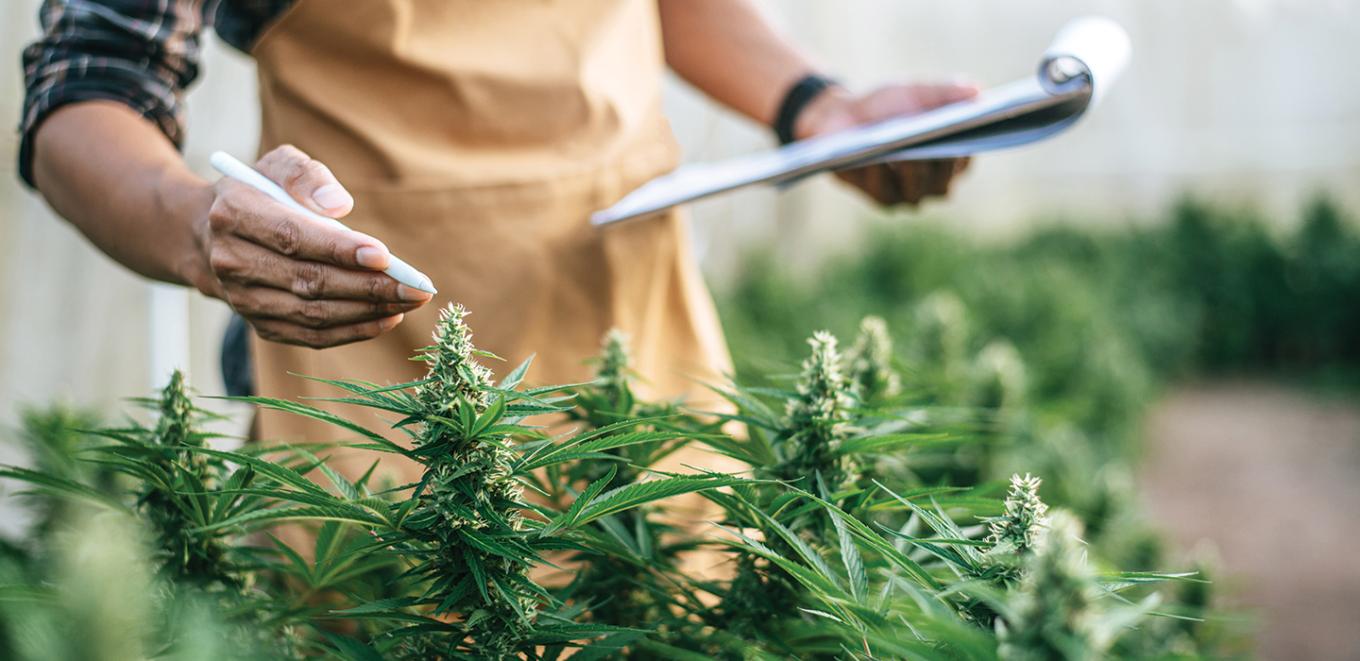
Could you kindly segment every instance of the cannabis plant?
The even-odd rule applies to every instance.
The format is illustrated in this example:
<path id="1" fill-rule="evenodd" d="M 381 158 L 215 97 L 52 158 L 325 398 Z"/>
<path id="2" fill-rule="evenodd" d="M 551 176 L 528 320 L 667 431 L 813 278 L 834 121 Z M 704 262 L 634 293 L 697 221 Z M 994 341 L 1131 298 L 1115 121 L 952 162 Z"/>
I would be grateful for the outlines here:
<path id="1" fill-rule="evenodd" d="M 985 345 L 975 358 L 970 377 L 970 403 L 981 408 L 997 411 L 1003 415 L 1013 415 L 1023 406 L 1026 387 L 1026 377 L 1024 361 L 1013 344 L 1003 340 L 995 340 Z"/>
<path id="2" fill-rule="evenodd" d="M 535 553 L 518 539 L 524 528 L 523 486 L 513 476 L 516 456 L 507 444 L 512 428 L 497 428 L 499 414 L 492 410 L 491 371 L 474 360 L 471 334 L 462 320 L 467 311 L 460 307 L 443 311 L 434 344 L 423 356 L 430 367 L 428 380 L 416 389 L 423 424 L 414 450 L 424 461 L 425 469 L 406 528 L 413 542 L 429 545 L 432 554 L 418 571 L 432 579 L 429 597 L 437 602 L 434 615 L 450 613 L 455 606 L 466 606 L 470 595 L 481 597 L 465 621 L 466 634 L 482 652 L 494 658 L 509 657 L 518 650 L 531 627 L 542 591 L 524 578 Z M 503 408 L 505 399 L 499 396 L 494 400 Z"/>
<path id="3" fill-rule="evenodd" d="M 1097 658 L 1110 642 L 1097 629 L 1100 590 L 1095 573 L 1087 563 L 1085 550 L 1079 538 L 1081 524 L 1068 514 L 1060 512 L 1052 516 L 1039 539 L 1042 543 L 1027 564 L 1020 591 L 1015 594 L 1007 617 L 1001 628 L 999 655 L 1004 659 L 1019 661 L 1046 659 L 1080 659 Z"/>
<path id="4" fill-rule="evenodd" d="M 696 545 L 680 531 L 657 516 L 657 506 L 647 506 L 601 519 L 596 526 L 597 543 L 610 549 L 610 553 L 582 552 L 572 559 L 580 566 L 570 584 L 561 593 L 561 597 L 585 609 L 588 620 L 609 623 L 644 621 L 660 626 L 674 614 L 670 604 L 680 598 L 672 586 L 659 585 L 663 576 L 677 572 L 679 556 Z M 614 328 L 603 337 L 594 380 L 571 389 L 573 406 L 567 412 L 568 421 L 594 430 L 627 419 L 645 419 L 634 429 L 674 436 L 654 443 L 641 443 L 614 448 L 601 455 L 584 457 L 553 473 L 561 490 L 572 493 L 602 481 L 611 488 L 631 483 L 648 474 L 660 461 L 698 438 L 713 434 L 717 425 L 689 414 L 676 403 L 640 402 L 634 392 L 634 374 L 627 335 Z"/>
<path id="5" fill-rule="evenodd" d="M 109 583 L 145 596 L 103 640 L 121 656 L 165 658 L 515 659 L 606 658 L 742 659 L 1043 658 L 1100 654 L 1151 607 L 1142 586 L 1178 575 L 1095 571 L 1067 514 L 1049 515 L 1038 477 L 1014 475 L 1003 501 L 993 497 L 1001 484 L 930 484 L 914 468 L 922 449 L 956 441 L 929 411 L 892 394 L 897 388 L 886 327 L 871 320 L 846 357 L 830 333 L 814 333 L 798 376 L 788 388 L 725 387 L 730 411 L 698 412 L 679 402 L 647 402 L 636 396 L 625 337 L 614 332 L 605 338 L 595 380 L 582 384 L 523 387 L 531 364 L 518 365 L 497 382 L 474 343 L 461 306 L 443 310 L 431 344 L 416 356 L 429 368 L 419 380 L 386 386 L 357 380 L 323 380 L 338 390 L 331 402 L 378 411 L 391 425 L 379 431 L 308 403 L 258 397 L 247 401 L 342 428 L 357 438 L 343 448 L 374 453 L 374 464 L 363 476 L 343 476 L 327 464 L 333 445 L 258 445 L 231 452 L 212 447 L 181 376 L 152 401 L 156 422 L 96 431 L 103 444 L 77 451 L 78 461 L 120 476 L 96 488 L 76 472 L 5 468 L 0 475 L 129 523 L 148 548 L 126 563 L 135 582 Z M 52 640 L 12 654 L 14 640 L 51 633 L 63 618 L 92 629 L 113 622 L 69 599 L 94 575 L 61 578 L 71 565 L 7 563 L 0 557 L 0 650 L 17 659 L 90 658 L 88 651 Z M 751 477 L 718 473 L 670 474 L 657 462 L 686 446 L 710 449 L 751 466 Z M 667 497 L 699 492 L 720 510 L 706 528 L 663 524 L 657 503 Z M 381 457 L 414 461 L 421 472 L 412 484 L 372 485 Z M 721 553 L 715 574 L 692 573 L 683 560 L 693 550 Z M 547 581 L 541 569 L 550 565 L 576 573 L 570 581 Z M 8 604 L 40 604 L 21 613 Z"/>
<path id="6" fill-rule="evenodd" d="M 86 486 L 98 493 L 111 494 L 117 489 L 117 473 L 87 461 L 81 461 L 81 453 L 90 447 L 93 438 L 86 432 L 99 426 L 98 416 L 91 412 L 59 405 L 43 408 L 25 408 L 20 411 L 20 426 L 13 435 L 34 473 L 58 480 Z M 52 551 L 42 546 L 51 539 L 59 525 L 70 518 L 73 502 L 50 491 L 33 491 L 26 494 L 25 512 L 31 519 L 24 539 L 11 540 L 0 538 L 0 554 L 20 564 L 31 564 Z"/>
<path id="7" fill-rule="evenodd" d="M 862 642 L 863 628 L 876 616 L 867 603 L 869 591 L 865 557 L 883 563 L 888 555 L 918 581 L 929 578 L 922 569 L 863 522 L 887 504 L 871 499 L 860 481 L 863 465 L 872 463 L 877 454 L 899 452 L 921 441 L 906 412 L 875 409 L 872 421 L 856 395 L 857 386 L 845 375 L 835 336 L 819 331 L 808 342 L 811 350 L 792 391 L 735 387 L 723 392 L 739 409 L 730 419 L 746 423 L 746 438 L 708 443 L 754 466 L 756 475 L 770 481 L 736 488 L 730 493 L 706 493 L 725 510 L 724 526 L 731 536 L 726 541 L 735 556 L 735 574 L 727 585 L 717 590 L 721 601 L 715 625 L 745 638 L 763 640 L 775 654 L 819 654 Z M 840 622 L 851 629 L 825 629 L 828 622 Z M 856 544 L 872 545 L 866 557 Z M 831 570 L 832 564 L 844 565 L 844 573 Z M 868 341 L 857 355 L 867 358 Z"/>
<path id="8" fill-rule="evenodd" d="M 154 533 L 158 570 L 173 580 L 208 585 L 217 584 L 240 587 L 242 578 L 227 559 L 230 546 L 224 539 L 225 531 L 204 529 L 220 519 L 235 515 L 244 504 L 240 493 L 220 498 L 209 490 L 228 473 L 223 461 L 202 454 L 206 436 L 195 427 L 208 414 L 192 405 L 183 376 L 176 371 L 157 399 L 136 400 L 155 414 L 155 426 L 149 427 L 134 423 L 127 427 L 95 430 L 89 433 L 115 442 L 85 449 L 90 465 L 126 476 L 134 486 L 128 503 L 117 494 L 83 482 L 77 475 L 60 476 L 14 467 L 0 470 L 0 476 L 22 480 L 45 492 L 64 498 L 75 498 L 144 518 Z M 248 486 L 254 473 L 248 467 L 231 474 L 234 489 Z"/>
<path id="9" fill-rule="evenodd" d="M 343 645 L 365 645 L 396 658 L 453 658 L 514 659 L 596 642 L 609 650 L 638 635 L 639 629 L 575 622 L 583 611 L 530 579 L 530 569 L 543 564 L 546 553 L 568 549 L 600 554 L 617 553 L 616 545 L 595 524 L 659 499 L 739 483 L 741 478 L 719 475 L 657 475 L 616 486 L 613 471 L 588 484 L 560 507 L 551 501 L 563 489 L 544 481 L 583 459 L 609 457 L 615 449 L 673 440 L 674 431 L 648 427 L 653 420 L 629 418 L 555 437 L 525 422 L 531 416 L 564 415 L 572 405 L 563 385 L 523 390 L 518 387 L 529 369 L 528 361 L 510 372 L 498 385 L 478 358 L 490 356 L 474 348 L 464 308 L 454 305 L 443 311 L 431 345 L 418 356 L 430 369 L 420 381 L 383 387 L 359 381 L 327 381 L 349 394 L 336 400 L 394 413 L 394 429 L 407 435 L 409 447 L 320 409 L 287 401 L 257 398 L 259 404 L 316 418 L 363 435 L 367 439 L 355 447 L 406 456 L 424 467 L 420 480 L 395 501 L 377 499 L 340 476 L 327 473 L 339 493 L 293 491 L 281 496 L 309 506 L 281 509 L 275 518 L 322 517 L 368 526 L 379 541 L 369 552 L 394 552 L 411 563 L 405 574 L 416 580 L 410 594 L 341 611 L 340 616 L 404 624 L 366 642 L 350 640 Z M 549 502 L 539 504 L 525 495 L 528 488 Z"/>
<path id="10" fill-rule="evenodd" d="M 200 607 L 213 612 L 214 640 L 231 637 L 235 650 L 229 658 L 254 658 L 287 653 L 287 627 L 273 616 L 272 601 L 253 589 L 256 558 L 235 539 L 240 531 L 225 522 L 251 514 L 262 501 L 250 495 L 254 473 L 250 466 L 230 470 L 222 458 L 209 455 L 204 443 L 209 437 L 197 425 L 211 415 L 193 406 L 183 375 L 176 372 L 157 398 L 135 400 L 155 415 L 152 427 L 132 422 L 125 427 L 85 430 L 90 440 L 72 458 L 89 469 L 70 469 L 59 475 L 15 467 L 0 469 L 0 476 L 17 479 L 63 504 L 63 516 L 50 523 L 55 542 L 87 554 L 95 552 L 74 539 L 80 534 L 67 528 L 74 525 L 101 525 L 127 538 L 128 548 L 141 549 L 144 530 L 149 557 L 137 559 L 156 574 L 142 590 L 146 613 L 164 620 L 166 626 L 178 626 L 180 613 Z M 158 654 L 184 647 L 164 627 L 151 626 L 135 644 Z M 44 567 L 31 580 L 62 581 L 62 566 Z M 88 484 L 80 476 L 115 474 L 122 479 L 101 478 Z"/>
<path id="11" fill-rule="evenodd" d="M 634 429 L 658 432 L 652 442 L 630 444 L 609 450 L 606 456 L 594 456 L 560 466 L 565 474 L 552 476 L 569 485 L 590 484 L 614 470 L 611 487 L 632 482 L 645 473 L 645 468 L 654 465 L 683 448 L 696 438 L 718 432 L 717 420 L 689 410 L 682 401 L 642 401 L 635 394 L 636 375 L 633 369 L 628 334 L 612 328 L 603 337 L 599 356 L 592 361 L 596 367 L 595 380 L 569 389 L 573 405 L 565 408 L 566 417 L 570 423 L 589 430 L 596 430 L 622 421 L 635 420 Z"/>

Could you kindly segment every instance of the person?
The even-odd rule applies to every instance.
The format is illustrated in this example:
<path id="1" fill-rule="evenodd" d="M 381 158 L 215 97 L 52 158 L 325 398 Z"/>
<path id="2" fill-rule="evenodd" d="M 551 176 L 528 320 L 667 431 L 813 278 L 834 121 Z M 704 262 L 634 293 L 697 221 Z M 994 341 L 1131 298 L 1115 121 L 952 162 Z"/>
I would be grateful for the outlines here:
<path id="1" fill-rule="evenodd" d="M 102 251 L 145 277 L 191 287 L 230 306 L 250 326 L 254 386 L 265 397 L 334 396 L 329 387 L 294 375 L 399 383 L 421 377 L 423 366 L 407 359 L 428 341 L 437 310 L 450 300 L 466 304 L 479 346 L 507 359 L 500 371 L 537 352 L 531 379 L 541 383 L 581 381 L 605 331 L 616 326 L 632 337 L 636 371 L 645 376 L 652 397 L 696 396 L 696 384 L 729 371 L 729 359 L 713 305 L 692 255 L 682 210 L 604 230 L 589 226 L 588 215 L 677 164 L 679 150 L 660 106 L 665 66 L 714 99 L 756 122 L 774 126 L 786 142 L 969 98 L 974 88 L 956 84 L 893 84 L 859 95 L 835 83 L 768 25 L 749 0 L 218 0 L 47 0 L 41 9 L 42 36 L 24 51 L 26 86 L 19 168 L 22 178 Z M 197 78 L 200 33 L 208 26 L 257 62 L 262 127 L 257 167 L 312 211 L 344 220 L 351 232 L 316 223 L 234 180 L 203 180 L 180 157 L 182 93 Z M 867 166 L 841 175 L 882 204 L 912 203 L 948 193 L 965 160 Z M 270 441 L 333 441 L 342 430 L 298 416 L 260 411 L 255 434 Z M 432 277 L 438 296 L 404 287 L 380 272 L 395 253 Z M 334 459 L 343 473 L 360 475 L 371 459 L 358 452 Z M 319 405 L 349 416 L 341 404 Z"/>

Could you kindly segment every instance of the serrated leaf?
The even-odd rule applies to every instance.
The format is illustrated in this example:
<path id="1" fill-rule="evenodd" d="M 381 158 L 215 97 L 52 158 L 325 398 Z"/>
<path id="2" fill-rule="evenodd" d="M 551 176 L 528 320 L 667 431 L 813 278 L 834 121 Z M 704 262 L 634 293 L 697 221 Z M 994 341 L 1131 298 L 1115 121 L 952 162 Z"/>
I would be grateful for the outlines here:
<path id="1" fill-rule="evenodd" d="M 868 580 L 861 555 L 852 537 L 849 533 L 842 514 L 834 510 L 828 510 L 835 528 L 839 545 L 840 554 L 850 582 L 851 593 L 856 601 L 863 602 L 868 590 Z"/>
<path id="2" fill-rule="evenodd" d="M 383 436 L 347 419 L 315 407 L 291 401 L 264 397 L 244 397 L 239 399 L 266 408 L 287 412 L 315 419 L 359 434 L 391 452 L 404 454 L 404 449 Z"/>
<path id="3" fill-rule="evenodd" d="M 648 503 L 678 495 L 738 484 L 747 481 L 743 478 L 732 476 L 714 474 L 702 476 L 676 476 L 625 485 L 604 493 L 587 506 L 573 523 L 577 526 Z"/>
<path id="4" fill-rule="evenodd" d="M 562 514 L 552 520 L 537 533 L 541 537 L 549 535 L 564 527 L 575 524 L 577 518 L 589 503 L 595 499 L 600 493 L 612 483 L 617 473 L 617 465 L 610 467 L 607 475 L 591 483 Z"/>
<path id="5" fill-rule="evenodd" d="M 131 511 L 119 500 L 84 484 L 68 479 L 14 466 L 2 466 L 0 470 L 0 478 L 9 478 L 31 484 L 45 492 L 76 497 L 108 507 L 115 510 L 127 513 Z"/>

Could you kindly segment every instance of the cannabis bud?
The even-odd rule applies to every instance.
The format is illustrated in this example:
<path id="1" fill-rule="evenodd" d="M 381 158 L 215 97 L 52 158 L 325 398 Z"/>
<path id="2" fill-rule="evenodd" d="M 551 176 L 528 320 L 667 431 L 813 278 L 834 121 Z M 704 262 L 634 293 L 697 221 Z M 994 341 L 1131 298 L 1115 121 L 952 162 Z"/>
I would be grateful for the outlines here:
<path id="1" fill-rule="evenodd" d="M 1100 613 L 1095 603 L 1099 595 L 1099 587 L 1094 572 L 1087 562 L 1084 546 L 1080 539 L 1081 523 L 1068 512 L 1058 512 L 1051 517 L 1037 540 L 1035 551 L 1026 564 L 1025 576 L 1014 598 L 1012 621 L 1000 625 L 1000 657 L 1012 661 L 1023 661 L 1060 658 L 1099 658 L 1108 641 L 1098 634 L 1095 625 Z"/>
<path id="2" fill-rule="evenodd" d="M 195 429 L 201 415 L 193 406 L 183 374 L 176 369 L 155 404 L 157 417 L 155 429 L 141 435 L 148 448 L 155 451 L 153 462 L 162 481 L 143 481 L 137 499 L 141 511 L 151 523 L 156 536 L 163 571 L 179 579 L 205 584 L 217 582 L 234 586 L 240 582 L 229 568 L 225 559 L 226 547 L 216 533 L 195 531 L 196 524 L 186 512 L 186 503 L 196 497 L 182 492 L 210 487 L 218 481 L 220 465 L 211 465 L 205 456 L 194 450 L 203 446 L 203 436 Z"/>
<path id="3" fill-rule="evenodd" d="M 455 410 L 460 402 L 467 402 L 480 411 L 490 405 L 490 394 L 486 388 L 492 384 L 492 372 L 475 360 L 471 332 L 463 320 L 469 313 L 461 304 L 451 304 L 442 310 L 433 337 L 435 343 L 425 349 L 421 359 L 429 364 L 428 383 L 421 386 L 419 390 L 421 401 L 432 414 L 443 415 Z"/>
<path id="4" fill-rule="evenodd" d="M 1004 548 L 1016 553 L 1022 553 L 1033 548 L 1040 533 L 1047 524 L 1047 506 L 1040 498 L 1038 493 L 1042 480 L 1027 473 L 1023 477 L 1018 474 L 1012 476 L 1002 515 L 987 519 L 990 534 L 986 540 L 995 548 Z"/>
<path id="5" fill-rule="evenodd" d="M 846 363 L 852 384 L 861 400 L 868 403 L 878 402 L 896 395 L 900 390 L 900 377 L 892 367 L 893 345 L 885 320 L 876 316 L 866 316 L 860 323 L 858 336 L 846 355 Z"/>
<path id="6" fill-rule="evenodd" d="M 155 436 L 159 445 L 171 448 L 183 448 L 189 446 L 200 446 L 201 442 L 195 436 L 193 429 L 194 408 L 189 397 L 184 377 L 181 371 L 176 370 L 172 373 L 168 383 L 162 390 L 158 405 L 158 415 Z"/>
<path id="7" fill-rule="evenodd" d="M 968 375 L 967 354 L 970 332 L 967 310 L 958 297 L 948 292 L 936 292 L 917 304 L 914 310 L 914 322 L 907 353 L 914 364 L 929 368 L 933 386 L 937 397 L 949 402 L 961 394 L 960 389 L 965 386 Z"/>
<path id="8" fill-rule="evenodd" d="M 831 489 L 836 489 L 853 480 L 853 469 L 848 458 L 838 455 L 839 446 L 848 435 L 850 410 L 853 405 L 849 383 L 841 370 L 842 361 L 837 348 L 837 339 L 828 332 L 818 330 L 809 341 L 812 350 L 810 356 L 804 360 L 795 395 L 786 405 L 786 437 L 782 444 L 782 460 L 775 470 L 781 479 L 802 480 L 819 473 Z"/>
<path id="9" fill-rule="evenodd" d="M 424 422 L 418 442 L 426 471 L 421 483 L 427 486 L 412 519 L 439 523 L 413 527 L 412 536 L 433 548 L 425 573 L 443 578 L 433 596 L 440 602 L 439 613 L 467 607 L 466 634 L 484 658 L 511 658 L 531 626 L 537 601 L 526 586 L 525 572 L 534 559 L 533 553 L 512 540 L 523 528 L 522 488 L 512 472 L 516 455 L 508 445 L 508 434 L 494 430 L 496 419 L 481 420 L 485 416 L 499 416 L 499 410 L 492 410 L 492 376 L 490 370 L 476 361 L 471 332 L 463 320 L 468 313 L 460 304 L 442 310 L 432 346 L 426 348 L 421 358 L 430 365 L 427 381 L 418 390 Z M 448 641 L 455 648 L 461 641 Z"/>
<path id="10" fill-rule="evenodd" d="M 972 377 L 972 402 L 978 406 L 995 409 L 1012 409 L 1023 401 L 1026 385 L 1026 375 L 1024 362 L 1014 345 L 1004 340 L 997 340 L 986 345 L 975 359 Z"/>
<path id="11" fill-rule="evenodd" d="M 606 387 L 618 387 L 626 383 L 627 374 L 631 361 L 628 335 L 619 329 L 615 328 L 609 330 L 604 337 L 601 344 L 601 353 L 597 375 L 604 383 Z"/>

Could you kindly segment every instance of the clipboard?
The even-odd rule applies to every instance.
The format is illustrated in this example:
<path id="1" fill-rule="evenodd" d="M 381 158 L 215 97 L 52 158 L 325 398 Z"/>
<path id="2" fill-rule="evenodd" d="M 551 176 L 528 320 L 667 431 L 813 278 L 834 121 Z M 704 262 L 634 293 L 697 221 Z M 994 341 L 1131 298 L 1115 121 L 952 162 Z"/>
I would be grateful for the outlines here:
<path id="1" fill-rule="evenodd" d="M 1041 58 L 1036 75 L 983 91 L 975 98 L 917 114 L 895 118 L 789 144 L 783 147 L 715 162 L 687 164 L 642 185 L 610 207 L 592 214 L 592 225 L 603 226 L 645 217 L 684 203 L 759 184 L 786 185 L 817 173 L 881 162 L 964 157 L 988 151 L 1018 147 L 1051 137 L 1072 126 L 1102 99 L 1127 64 L 1131 50 L 1129 36 L 1116 22 L 1104 17 L 1077 18 L 1063 26 Z"/>

